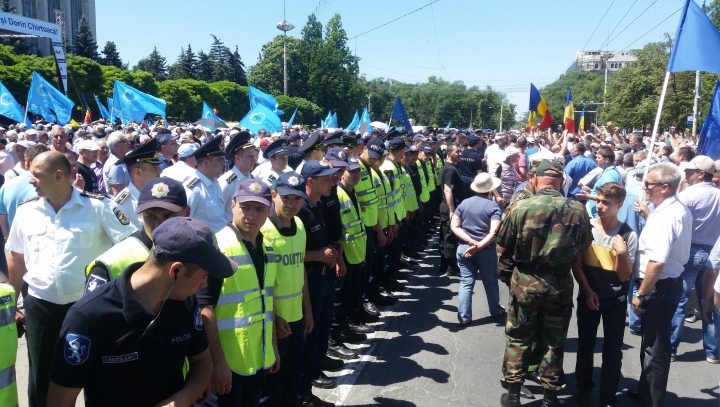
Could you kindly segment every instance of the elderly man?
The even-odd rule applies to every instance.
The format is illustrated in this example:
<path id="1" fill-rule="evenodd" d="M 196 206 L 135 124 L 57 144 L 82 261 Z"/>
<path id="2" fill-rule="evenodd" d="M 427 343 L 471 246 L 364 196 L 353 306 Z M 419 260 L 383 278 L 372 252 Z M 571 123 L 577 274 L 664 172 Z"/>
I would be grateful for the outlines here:
<path id="1" fill-rule="evenodd" d="M 632 301 L 633 309 L 642 314 L 641 334 L 642 338 L 640 353 L 641 373 L 637 391 L 627 390 L 630 398 L 641 399 L 645 405 L 662 406 L 665 397 L 670 366 L 672 348 L 671 344 L 672 320 L 683 292 L 682 267 L 689 260 L 693 226 L 693 217 L 689 210 L 676 195 L 682 176 L 675 165 L 668 163 L 660 163 L 652 166 L 644 182 L 644 188 L 647 201 L 655 205 L 653 212 L 649 213 L 647 206 L 640 201 L 636 201 L 635 208 L 646 216 L 647 222 L 640 235 L 636 259 L 635 282 L 639 287 Z"/>
<path id="2" fill-rule="evenodd" d="M 161 162 L 160 169 L 162 171 L 173 165 L 173 158 L 178 152 L 178 145 L 177 140 L 179 136 L 175 134 L 167 132 L 156 136 L 159 155 L 158 156 Z"/>
<path id="3" fill-rule="evenodd" d="M 95 142 L 88 140 L 82 140 L 77 145 L 79 157 L 77 161 L 78 174 L 84 179 L 84 191 L 97 194 L 100 193 L 98 183 L 97 176 L 91 168 L 91 166 L 97 162 L 97 159 L 99 148 Z"/>
<path id="4" fill-rule="evenodd" d="M 28 141 L 24 140 L 19 142 L 15 146 L 15 152 L 18 160 L 14 167 L 4 173 L 5 181 L 6 182 L 10 180 L 28 172 L 28 168 L 26 165 L 25 154 L 28 147 L 35 145 L 35 143 Z"/>
<path id="5" fill-rule="evenodd" d="M 67 147 L 68 139 L 67 130 L 63 127 L 56 125 L 52 127 L 52 143 L 50 147 L 50 151 L 56 151 L 62 153 L 68 153 L 72 155 L 77 159 L 78 158 L 78 154 Z"/>
<path id="6" fill-rule="evenodd" d="M 121 132 L 117 131 L 110 134 L 107 138 L 107 145 L 110 155 L 104 164 L 103 171 L 103 177 L 107 191 L 108 197 L 113 197 L 117 194 L 130 183 L 129 174 L 125 165 L 115 166 L 114 163 L 126 155 L 132 148 L 127 136 Z"/>
<path id="7" fill-rule="evenodd" d="M 173 165 L 162 170 L 162 176 L 174 179 L 182 183 L 195 176 L 195 169 L 197 166 L 197 161 L 193 154 L 197 151 L 199 147 L 198 144 L 192 143 L 185 143 L 178 148 L 178 161 Z"/>

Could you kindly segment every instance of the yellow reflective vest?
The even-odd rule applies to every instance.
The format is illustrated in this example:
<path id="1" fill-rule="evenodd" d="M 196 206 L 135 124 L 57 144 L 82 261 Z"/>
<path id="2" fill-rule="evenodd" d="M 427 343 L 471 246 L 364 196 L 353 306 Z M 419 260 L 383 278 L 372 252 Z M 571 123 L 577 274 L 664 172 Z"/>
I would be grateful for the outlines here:
<path id="1" fill-rule="evenodd" d="M 272 342 L 274 313 L 273 308 L 273 297 L 276 268 L 274 250 L 263 242 L 263 248 L 266 258 L 263 287 L 260 286 L 252 259 L 240 238 L 239 233 L 231 226 L 226 226 L 215 235 L 220 250 L 238 265 L 233 276 L 224 279 L 218 301 L 214 311 L 217 320 L 218 336 L 227 364 L 233 372 L 245 376 L 254 375 L 258 370 L 270 368 L 276 361 Z"/>
<path id="2" fill-rule="evenodd" d="M 361 212 L 360 217 L 361 215 L 364 225 L 372 228 L 378 223 L 379 199 L 376 193 L 375 178 L 372 173 L 371 167 L 363 160 L 359 159 L 361 170 L 361 176 L 360 181 L 355 188 L 355 192 Z"/>
<path id="3" fill-rule="evenodd" d="M 392 207 L 397 220 L 400 221 L 405 217 L 406 213 L 403 194 L 404 194 L 404 181 L 399 170 L 394 162 L 387 157 L 380 168 L 387 178 L 391 188 L 387 194 L 388 198 L 388 207 Z"/>
<path id="4" fill-rule="evenodd" d="M 348 192 L 340 185 L 337 190 L 340 204 L 340 211 L 342 227 L 342 235 L 340 242 L 344 249 L 345 257 L 351 265 L 359 264 L 365 259 L 366 249 L 366 241 L 367 239 L 363 225 L 356 208 Z"/>
<path id="5" fill-rule="evenodd" d="M 417 169 L 420 177 L 421 185 L 420 202 L 424 203 L 428 202 L 430 197 L 430 189 L 428 185 L 428 181 L 426 177 L 425 172 L 423 169 L 424 165 L 421 161 L 417 161 Z"/>
<path id="6" fill-rule="evenodd" d="M 17 326 L 15 321 L 16 299 L 16 295 L 13 287 L 8 284 L 0 283 L 0 407 L 9 407 L 18 406 L 18 397 L 16 380 L 15 365 L 18 346 Z"/>
<path id="7" fill-rule="evenodd" d="M 424 164 L 422 164 L 426 170 L 428 178 L 427 179 L 428 189 L 431 193 L 432 192 L 434 191 L 436 187 L 435 178 L 435 172 L 431 160 L 427 160 Z"/>
<path id="8" fill-rule="evenodd" d="M 404 163 L 398 163 L 397 166 L 402 180 L 403 196 L 404 205 L 407 212 L 412 212 L 419 209 L 419 206 L 417 200 L 417 196 L 413 185 L 411 176 Z"/>
<path id="9" fill-rule="evenodd" d="M 101 265 L 105 266 L 110 272 L 110 280 L 115 279 L 130 265 L 137 262 L 143 262 L 147 260 L 149 254 L 149 250 L 140 240 L 133 236 L 130 236 L 108 250 L 86 267 L 86 276 L 89 275 L 92 268 Z"/>

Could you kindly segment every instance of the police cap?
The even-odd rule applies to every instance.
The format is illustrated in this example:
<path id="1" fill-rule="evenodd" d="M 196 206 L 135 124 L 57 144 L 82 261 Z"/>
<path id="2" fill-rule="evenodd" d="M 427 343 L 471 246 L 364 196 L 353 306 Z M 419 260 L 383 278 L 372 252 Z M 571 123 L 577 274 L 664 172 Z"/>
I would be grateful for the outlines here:
<path id="1" fill-rule="evenodd" d="M 327 146 L 328 145 L 336 145 L 340 146 L 344 145 L 345 139 L 345 137 L 343 131 L 339 130 L 331 134 L 323 141 L 323 145 Z"/>
<path id="2" fill-rule="evenodd" d="M 158 143 L 158 139 L 151 139 L 150 141 L 144 144 L 137 149 L 129 153 L 114 163 L 114 165 L 119 165 L 124 164 L 129 165 L 142 162 L 152 164 L 160 164 L 161 162 L 158 157 L 157 149 Z"/>
<path id="3" fill-rule="evenodd" d="M 199 160 L 199 159 L 212 156 L 224 156 L 225 152 L 220 148 L 222 137 L 215 137 L 203 145 L 198 148 L 191 156 Z"/>
<path id="4" fill-rule="evenodd" d="M 306 141 L 299 147 L 298 152 L 303 153 L 322 147 L 322 137 L 320 132 L 316 131 L 310 135 Z"/>
<path id="5" fill-rule="evenodd" d="M 225 148 L 225 153 L 228 159 L 229 159 L 238 151 L 245 148 L 255 147 L 251 142 L 251 134 L 246 131 L 240 131 L 228 142 Z"/>
<path id="6" fill-rule="evenodd" d="M 263 153 L 264 158 L 268 159 L 276 155 L 289 154 L 287 147 L 287 140 L 281 138 L 270 143 Z"/>
<path id="7" fill-rule="evenodd" d="M 139 214 L 150 208 L 160 208 L 168 210 L 172 212 L 178 212 L 187 206 L 187 196 L 183 184 L 174 179 L 167 177 L 159 177 L 149 181 L 141 188 L 135 212 Z"/>

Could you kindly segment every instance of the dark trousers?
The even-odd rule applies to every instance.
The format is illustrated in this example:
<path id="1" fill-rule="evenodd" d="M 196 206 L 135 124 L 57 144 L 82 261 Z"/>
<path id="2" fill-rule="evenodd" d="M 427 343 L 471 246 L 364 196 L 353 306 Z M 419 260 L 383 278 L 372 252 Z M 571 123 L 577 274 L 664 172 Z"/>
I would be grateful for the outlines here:
<path id="1" fill-rule="evenodd" d="M 646 406 L 663 406 L 670 368 L 672 319 L 681 297 L 683 288 L 682 278 L 659 279 L 652 291 L 646 294 L 642 307 L 645 311 L 641 317 L 641 332 L 642 338 L 640 354 L 641 368 L 641 373 L 638 390 Z M 638 285 L 643 281 L 638 278 Z"/>
<path id="2" fill-rule="evenodd" d="M 266 383 L 263 394 L 262 405 L 274 407 L 285 406 L 293 406 L 297 405 L 299 400 L 303 366 L 304 330 L 304 319 L 288 323 L 290 327 L 292 334 L 277 341 L 278 351 L 281 360 L 280 371 L 274 374 L 266 375 Z"/>
<path id="3" fill-rule="evenodd" d="M 372 278 L 374 269 L 376 262 L 377 252 L 376 254 L 377 237 L 376 232 L 373 228 L 365 227 L 367 237 L 365 265 L 361 268 L 361 276 L 358 288 L 361 294 L 361 299 L 366 297 L 369 292 L 370 283 Z"/>
<path id="4" fill-rule="evenodd" d="M 440 239 L 439 248 L 441 257 L 440 272 L 445 273 L 448 267 L 455 271 L 459 271 L 456 259 L 456 253 L 458 244 L 458 240 L 452 231 L 450 225 L 451 220 L 448 205 L 443 201 L 440 205 Z"/>
<path id="5" fill-rule="evenodd" d="M 370 293 L 377 291 L 380 286 L 384 284 L 385 259 L 387 251 L 389 245 L 387 244 L 382 247 L 376 246 L 375 252 L 376 256 L 375 263 L 373 267 L 373 271 L 369 281 L 367 292 Z M 385 233 L 387 237 L 387 229 L 384 229 L 384 233 Z"/>
<path id="6" fill-rule="evenodd" d="M 591 391 L 595 385 L 592 380 L 594 351 L 598 327 L 602 318 L 604 334 L 602 353 L 602 362 L 600 382 L 600 405 L 617 404 L 616 394 L 621 375 L 623 336 L 624 338 L 627 301 L 625 296 L 617 298 L 601 298 L 599 310 L 591 310 L 586 304 L 586 297 L 581 293 L 578 297 L 577 303 L 578 347 L 575 371 L 578 389 L 582 391 Z"/>
<path id="7" fill-rule="evenodd" d="M 402 248 L 406 229 L 406 225 L 400 220 L 397 235 L 393 241 L 388 246 L 387 244 L 384 259 L 384 263 L 383 282 L 379 282 L 381 284 L 389 277 L 398 270 L 398 265 L 402 252 Z"/>
<path id="8" fill-rule="evenodd" d="M 362 268 L 358 264 L 352 265 L 347 263 L 347 259 L 343 256 L 346 263 L 347 272 L 345 276 L 341 278 L 336 278 L 335 283 L 335 299 L 333 309 L 332 324 L 331 331 L 340 330 L 347 322 L 350 315 L 356 311 L 361 304 L 361 298 L 360 285 Z"/>
<path id="9" fill-rule="evenodd" d="M 258 407 L 262 393 L 263 385 L 266 374 L 265 369 L 261 369 L 253 375 L 249 376 L 243 376 L 232 372 L 232 387 L 230 392 L 224 395 L 217 395 L 217 407 L 233 407 L 237 406 L 248 407 Z"/>
<path id="10" fill-rule="evenodd" d="M 64 319 L 69 309 L 74 303 L 59 305 L 30 296 L 25 296 L 24 303 L 26 314 L 26 333 L 29 364 L 28 395 L 29 407 L 43 407 L 47 405 L 47 397 L 49 385 L 49 374 L 53 356 Z"/>
<path id="11" fill-rule="evenodd" d="M 311 333 L 306 334 L 305 341 L 303 364 L 303 375 L 301 393 L 302 397 L 310 397 L 312 381 L 319 377 L 327 350 L 333 311 L 335 271 L 328 269 L 324 275 L 318 272 L 308 274 L 308 285 L 314 323 L 314 327 Z"/>

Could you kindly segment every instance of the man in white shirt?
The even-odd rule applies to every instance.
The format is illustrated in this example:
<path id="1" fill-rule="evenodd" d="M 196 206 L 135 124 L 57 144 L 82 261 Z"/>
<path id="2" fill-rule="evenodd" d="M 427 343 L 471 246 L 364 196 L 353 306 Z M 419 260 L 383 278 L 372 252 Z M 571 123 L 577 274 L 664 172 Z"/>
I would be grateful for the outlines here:
<path id="1" fill-rule="evenodd" d="M 258 166 L 252 173 L 253 178 L 260 179 L 272 188 L 276 180 L 285 172 L 293 171 L 288 166 L 288 160 L 289 154 L 287 148 L 287 139 L 281 138 L 271 143 L 263 153 L 263 157 L 269 160 L 268 161 Z"/>
<path id="2" fill-rule="evenodd" d="M 131 182 L 125 165 L 116 166 L 112 165 L 118 160 L 126 155 L 132 148 L 127 136 L 121 132 L 117 131 L 110 134 L 107 139 L 107 144 L 110 154 L 108 160 L 104 163 L 103 172 L 103 179 L 105 183 L 108 197 L 112 198 Z"/>
<path id="3" fill-rule="evenodd" d="M 23 140 L 15 144 L 15 151 L 18 161 L 14 167 L 4 173 L 5 181 L 6 182 L 9 180 L 17 177 L 24 174 L 28 174 L 25 161 L 25 153 L 28 147 L 37 144 L 30 141 Z"/>
<path id="4" fill-rule="evenodd" d="M 507 140 L 501 138 L 498 140 L 496 136 L 495 144 L 491 145 L 485 150 L 484 159 L 488 172 L 492 172 L 495 166 L 504 161 L 505 157 L 505 153 L 504 150 L 509 144 Z"/>
<path id="5" fill-rule="evenodd" d="M 37 190 L 38 196 L 27 201 L 19 206 L 9 234 L 7 245 L 10 282 L 19 294 L 24 282 L 28 284 L 28 295 L 24 297 L 27 344 L 30 363 L 28 391 L 30 407 L 46 406 L 50 366 L 56 342 L 67 311 L 83 294 L 85 282 L 85 266 L 105 251 L 137 230 L 130 223 L 124 213 L 112 203 L 104 202 L 102 196 L 82 192 L 72 187 L 70 179 L 70 163 L 62 153 L 49 151 L 41 154 L 33 160 L 30 171 L 32 175 L 30 182 Z M 22 314 L 17 313 L 16 318 L 23 323 Z"/>
<path id="6" fill-rule="evenodd" d="M 199 148 L 198 144 L 192 143 L 184 143 L 178 149 L 178 161 L 173 165 L 161 171 L 161 176 L 168 177 L 183 183 L 187 180 L 195 176 L 195 169 L 197 165 L 197 160 L 193 155 Z"/>
<path id="7" fill-rule="evenodd" d="M 233 162 L 233 167 L 221 176 L 219 181 L 223 196 L 224 206 L 224 214 L 225 218 L 228 222 L 232 222 L 232 211 L 231 206 L 235 192 L 242 181 L 254 177 L 250 174 L 258 158 L 258 149 L 250 142 L 251 134 L 246 131 L 241 131 L 234 136 L 227 144 L 225 151 L 226 159 Z"/>
<path id="8" fill-rule="evenodd" d="M 15 166 L 15 161 L 13 157 L 6 150 L 6 146 L 8 142 L 7 139 L 0 139 L 0 174 L 4 174 Z"/>
<path id="9" fill-rule="evenodd" d="M 196 218 L 206 223 L 217 234 L 227 223 L 224 216 L 224 205 L 222 191 L 217 178 L 223 173 L 225 152 L 219 147 L 223 137 L 215 137 L 200 147 L 193 155 L 197 161 L 197 168 L 194 176 L 183 184 L 186 190 L 188 207 L 190 207 L 190 217 Z"/>
<path id="10" fill-rule="evenodd" d="M 665 396 L 670 366 L 672 319 L 681 297 L 683 288 L 682 278 L 683 266 L 689 260 L 692 231 L 692 214 L 676 195 L 682 176 L 675 165 L 668 163 L 660 163 L 652 166 L 644 183 L 644 188 L 647 201 L 655 205 L 654 211 L 647 216 L 647 205 L 639 201 L 635 205 L 637 210 L 647 217 L 647 222 L 640 235 L 635 270 L 636 283 L 639 287 L 632 301 L 633 309 L 642 315 L 641 331 L 642 343 L 640 351 L 641 373 L 637 391 L 627 390 L 630 398 L 641 399 L 646 405 L 661 406 Z"/>

